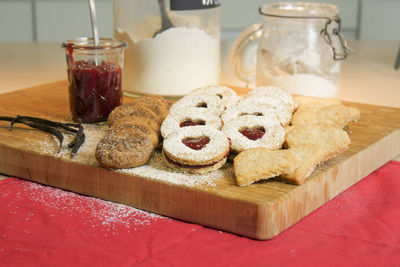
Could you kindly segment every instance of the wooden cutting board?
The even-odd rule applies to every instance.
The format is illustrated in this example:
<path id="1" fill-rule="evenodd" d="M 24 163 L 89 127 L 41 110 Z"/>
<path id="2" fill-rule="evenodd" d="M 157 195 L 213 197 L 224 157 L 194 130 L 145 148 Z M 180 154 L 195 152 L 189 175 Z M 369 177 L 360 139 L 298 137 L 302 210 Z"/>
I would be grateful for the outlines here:
<path id="1" fill-rule="evenodd" d="M 400 153 L 400 109 L 352 103 L 345 103 L 360 108 L 362 120 L 355 124 L 350 124 L 347 130 L 352 141 L 348 151 L 318 167 L 305 184 L 301 186 L 290 185 L 272 180 L 261 182 L 245 187 L 235 186 L 235 180 L 229 165 L 226 169 L 226 174 L 214 179 L 212 183 L 197 185 L 176 184 L 159 177 L 155 179 L 143 177 L 130 173 L 111 171 L 83 161 L 71 160 L 67 157 L 54 156 L 58 152 L 44 151 L 42 142 L 53 143 L 53 150 L 56 151 L 56 140 L 48 134 L 19 125 L 10 133 L 7 122 L 0 122 L 0 172 L 9 175 L 99 198 L 128 205 L 179 219 L 262 240 L 274 237 L 325 203 L 339 194 Z M 64 81 L 0 95 L 0 115 L 25 115 L 41 117 L 56 120 L 70 120 L 66 81 Z M 82 156 L 93 154 L 95 151 L 81 151 Z M 247 90 L 238 89 L 242 94 Z"/>

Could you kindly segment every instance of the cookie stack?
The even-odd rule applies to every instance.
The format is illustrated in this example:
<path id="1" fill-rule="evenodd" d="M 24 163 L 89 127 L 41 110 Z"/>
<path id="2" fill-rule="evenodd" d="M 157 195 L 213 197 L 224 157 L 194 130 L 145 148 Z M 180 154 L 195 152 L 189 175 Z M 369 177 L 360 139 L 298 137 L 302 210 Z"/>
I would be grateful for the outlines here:
<path id="1" fill-rule="evenodd" d="M 293 184 L 300 185 L 304 183 L 318 165 L 342 153 L 348 149 L 350 143 L 350 139 L 347 132 L 342 129 L 351 121 L 358 121 L 360 117 L 360 112 L 357 108 L 344 106 L 339 102 L 333 101 L 328 99 L 324 100 L 320 100 L 300 105 L 293 115 L 289 126 L 285 127 L 286 135 L 284 145 L 286 149 L 274 151 L 262 148 L 245 150 L 234 159 L 234 166 L 237 184 L 244 187 L 257 181 L 276 177 L 286 182 Z"/>
<path id="2" fill-rule="evenodd" d="M 154 95 L 146 95 L 118 107 L 113 110 L 109 116 L 108 123 L 110 128 L 104 137 L 101 139 L 96 148 L 95 155 L 97 160 L 101 166 L 109 168 L 128 168 L 140 166 L 146 163 L 150 160 L 152 154 L 159 144 L 160 138 L 160 125 L 167 115 L 169 108 L 169 104 L 165 99 L 160 96 Z"/>
<path id="3" fill-rule="evenodd" d="M 233 103 L 237 102 L 239 98 L 233 90 L 224 86 L 210 86 L 196 89 L 173 104 L 167 117 L 161 125 L 161 133 L 164 139 L 162 152 L 165 164 L 171 168 L 176 170 L 190 173 L 201 174 L 216 170 L 223 166 L 226 163 L 230 148 L 230 141 L 220 130 L 222 126 L 222 122 L 220 117 L 224 110 Z"/>
<path id="4" fill-rule="evenodd" d="M 239 98 L 233 90 L 224 86 L 209 86 L 195 90 L 175 103 L 171 108 L 170 113 L 161 125 L 161 133 L 164 138 L 163 153 L 165 163 L 172 168 L 182 171 L 193 173 L 205 173 L 219 168 L 225 163 L 229 153 L 235 154 L 248 149 L 258 147 L 265 147 L 272 150 L 280 149 L 285 139 L 285 132 L 283 126 L 288 124 L 296 105 L 290 93 L 276 87 L 260 87 L 255 89 L 243 98 Z M 198 149 L 193 149 L 192 146 L 198 146 Z M 217 146 L 216 143 L 224 145 Z"/>

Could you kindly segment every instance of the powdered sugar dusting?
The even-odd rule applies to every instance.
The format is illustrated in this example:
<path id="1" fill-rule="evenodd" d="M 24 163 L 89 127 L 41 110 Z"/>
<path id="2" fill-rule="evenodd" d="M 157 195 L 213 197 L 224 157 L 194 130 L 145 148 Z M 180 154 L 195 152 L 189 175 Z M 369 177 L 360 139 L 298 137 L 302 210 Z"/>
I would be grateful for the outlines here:
<path id="1" fill-rule="evenodd" d="M 71 149 L 67 147 L 69 142 L 73 141 L 73 135 L 69 134 L 64 134 L 64 139 L 62 148 L 60 150 L 58 140 L 53 135 L 51 140 L 45 139 L 41 140 L 36 143 L 31 144 L 32 149 L 42 154 L 49 155 L 59 158 L 81 163 L 87 165 L 94 166 L 98 166 L 98 163 L 95 157 L 95 150 L 98 143 L 105 133 L 108 128 L 106 125 L 88 125 L 84 124 L 84 132 L 86 137 L 85 141 L 80 148 L 74 158 L 71 158 Z"/>
<path id="2" fill-rule="evenodd" d="M 214 187 L 217 179 L 225 177 L 234 177 L 234 172 L 231 164 L 227 164 L 222 168 L 213 172 L 205 174 L 197 174 L 179 173 L 167 167 L 163 162 L 162 156 L 160 152 L 155 152 L 152 158 L 149 163 L 143 166 L 135 168 L 117 170 L 120 172 L 148 178 L 152 179 L 166 182 L 171 184 L 182 185 L 190 187 L 204 187 L 204 189 L 208 189 L 205 187 Z"/>
<path id="3" fill-rule="evenodd" d="M 101 200 L 95 198 L 82 196 L 77 194 L 50 187 L 15 179 L 13 182 L 19 186 L 20 191 L 16 193 L 14 200 L 8 204 L 10 209 L 17 211 L 20 202 L 28 200 L 32 202 L 37 203 L 45 207 L 50 217 L 60 214 L 63 216 L 76 216 L 78 213 L 80 218 L 85 218 L 84 223 L 94 228 L 104 228 L 108 231 L 117 230 L 122 226 L 134 231 L 136 226 L 146 226 L 159 219 L 166 219 L 166 217 L 136 209 L 132 207 Z M 29 213 L 25 219 L 29 221 L 34 214 Z"/>
<path id="4" fill-rule="evenodd" d="M 130 175 L 140 176 L 146 179 L 151 179 L 177 185 L 191 187 L 214 187 L 216 180 L 222 177 L 234 177 L 233 168 L 224 167 L 223 169 L 202 175 L 179 173 L 167 167 L 163 162 L 162 156 L 160 152 L 157 151 L 153 153 L 152 158 L 148 164 L 136 168 L 122 169 L 117 171 Z M 99 141 L 104 135 L 108 129 L 107 125 L 84 125 L 86 138 L 84 143 L 74 158 L 70 159 L 70 150 L 65 146 L 72 140 L 73 136 L 64 135 L 64 147 L 59 152 L 58 144 L 58 140 L 55 138 L 44 139 L 31 144 L 33 150 L 39 153 L 52 156 L 66 160 L 75 162 L 91 166 L 99 166 L 99 165 L 95 157 L 95 150 Z"/>

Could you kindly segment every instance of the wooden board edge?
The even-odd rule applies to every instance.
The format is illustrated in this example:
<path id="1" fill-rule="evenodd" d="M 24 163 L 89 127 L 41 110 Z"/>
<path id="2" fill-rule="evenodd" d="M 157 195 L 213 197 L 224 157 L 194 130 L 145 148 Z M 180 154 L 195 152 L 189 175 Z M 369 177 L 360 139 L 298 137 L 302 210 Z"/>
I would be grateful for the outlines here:
<path id="1" fill-rule="evenodd" d="M 314 178 L 309 180 L 304 184 L 291 192 L 284 197 L 271 203 L 260 203 L 258 211 L 259 215 L 257 219 L 256 234 L 253 238 L 264 240 L 270 239 L 276 236 L 295 224 L 302 219 L 361 180 L 380 167 L 392 159 L 400 154 L 400 129 L 397 129 L 383 138 L 373 144 L 362 151 L 349 157 L 338 164 L 333 164 L 322 172 L 316 174 Z M 323 192 L 324 198 L 318 196 L 318 192 Z M 368 166 L 368 168 L 360 168 L 361 165 Z M 287 216 L 288 212 L 293 216 Z M 347 170 L 352 170 L 351 174 Z"/>
<path id="2" fill-rule="evenodd" d="M 191 188 L 138 177 L 92 166 L 88 166 L 32 152 L 23 151 L 0 144 L 0 172 L 21 178 L 85 195 L 119 203 L 189 222 L 195 223 L 260 240 L 267 240 L 276 236 L 375 170 L 400 153 L 400 128 L 360 152 L 349 157 L 338 164 L 334 164 L 279 200 L 263 203 L 259 203 L 221 196 L 210 191 Z M 367 169 L 358 168 L 353 166 L 361 166 L 360 162 L 366 162 Z M 132 193 L 125 197 L 121 193 L 127 188 Z M 25 167 L 13 163 L 20 161 L 26 162 Z M 352 169 L 352 173 L 345 173 L 343 169 Z M 318 197 L 318 192 L 323 192 L 324 198 Z M 292 212 L 295 216 L 287 216 L 288 211 Z M 47 166 L 39 169 L 35 166 Z"/>
<path id="3" fill-rule="evenodd" d="M 255 236 L 256 228 L 255 221 L 258 207 L 257 203 L 221 196 L 212 191 L 202 190 L 139 177 L 94 166 L 89 166 L 49 156 L 45 156 L 35 152 L 22 151 L 0 143 L 0 173 L 2 173 L 45 185 L 59 188 L 84 195 L 118 203 L 192 223 L 196 223 L 213 228 L 249 237 Z M 24 166 L 19 165 L 14 162 L 26 162 Z M 120 194 L 128 190 L 131 194 Z"/>

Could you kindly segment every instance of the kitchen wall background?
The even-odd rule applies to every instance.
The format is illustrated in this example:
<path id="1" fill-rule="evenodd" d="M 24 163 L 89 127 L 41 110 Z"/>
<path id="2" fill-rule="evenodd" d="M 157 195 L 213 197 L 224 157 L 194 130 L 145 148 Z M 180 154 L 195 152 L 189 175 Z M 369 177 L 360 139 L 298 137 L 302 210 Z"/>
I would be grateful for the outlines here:
<path id="1" fill-rule="evenodd" d="M 87 0 L 0 0 L 0 42 L 61 42 L 69 38 L 91 35 L 89 13 Z M 348 39 L 353 39 L 369 40 L 373 39 L 390 40 L 400 40 L 400 0 L 319 0 L 313 2 L 320 2 L 331 3 L 339 6 L 342 20 L 342 30 Z M 260 20 L 258 13 L 258 8 L 261 4 L 278 1 L 266 0 L 221 0 L 221 22 L 223 33 L 222 39 L 234 37 L 246 27 Z M 96 5 L 101 36 L 108 37 L 113 36 L 112 23 L 112 0 L 96 0 Z"/>

